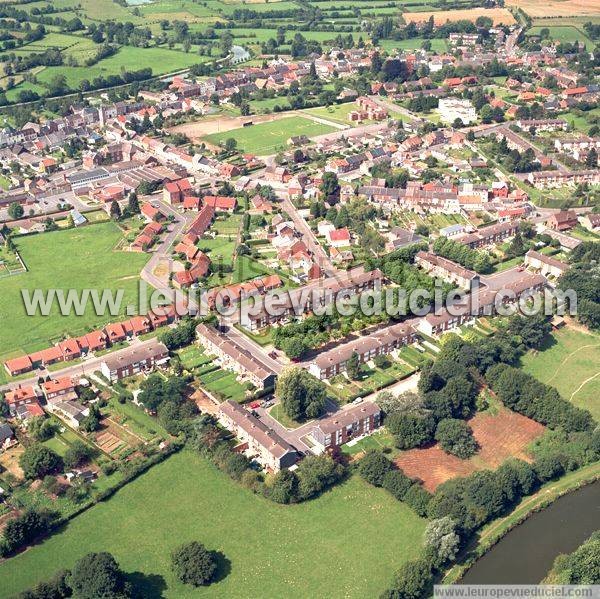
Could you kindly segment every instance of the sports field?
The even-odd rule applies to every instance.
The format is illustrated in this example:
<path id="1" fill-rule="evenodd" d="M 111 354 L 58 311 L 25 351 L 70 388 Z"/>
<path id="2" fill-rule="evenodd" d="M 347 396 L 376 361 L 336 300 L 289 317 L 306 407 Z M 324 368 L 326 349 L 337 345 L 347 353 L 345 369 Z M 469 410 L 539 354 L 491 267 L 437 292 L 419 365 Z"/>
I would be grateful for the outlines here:
<path id="1" fill-rule="evenodd" d="M 278 599 L 282 597 L 348 599 L 380 596 L 399 565 L 419 554 L 425 521 L 382 489 L 371 487 L 356 475 L 315 500 L 292 506 L 276 505 L 244 489 L 196 455 L 184 450 L 128 485 L 111 499 L 92 508 L 69 523 L 63 531 L 40 544 L 0 565 L 0 590 L 3 597 L 10 597 L 39 580 L 47 578 L 59 569 L 71 567 L 78 558 L 90 551 L 111 551 L 127 573 L 135 572 L 144 597 L 187 598 L 210 597 Z M 212 550 L 221 551 L 229 561 L 230 572 L 220 581 L 201 590 L 185 587 L 174 580 L 169 567 L 170 551 L 180 543 L 198 539 Z"/>
<path id="2" fill-rule="evenodd" d="M 96 324 L 105 324 L 113 319 L 110 315 L 96 316 L 90 304 L 82 316 L 61 316 L 57 307 L 53 307 L 50 316 L 27 316 L 21 294 L 21 289 L 34 290 L 67 289 L 124 289 L 123 312 L 127 303 L 134 303 L 137 296 L 137 284 L 140 272 L 149 257 L 143 254 L 113 251 L 122 236 L 121 230 L 112 221 L 80 228 L 15 238 L 15 243 L 28 269 L 27 273 L 0 279 L 0 361 L 9 354 L 35 351 L 48 346 L 63 334 L 80 334 Z"/>
<path id="3" fill-rule="evenodd" d="M 566 327 L 554 333 L 541 352 L 530 352 L 522 358 L 523 369 L 542 382 L 556 387 L 564 399 L 571 401 L 579 407 L 589 410 L 597 421 L 600 422 L 600 335 L 586 332 L 581 328 Z"/>
<path id="4" fill-rule="evenodd" d="M 217 146 L 229 138 L 236 139 L 238 149 L 248 153 L 263 155 L 273 154 L 285 147 L 288 139 L 293 136 L 305 135 L 309 137 L 330 133 L 337 130 L 333 127 L 321 124 L 299 116 L 293 116 L 273 121 L 236 129 L 225 132 L 207 135 L 202 139 Z"/>

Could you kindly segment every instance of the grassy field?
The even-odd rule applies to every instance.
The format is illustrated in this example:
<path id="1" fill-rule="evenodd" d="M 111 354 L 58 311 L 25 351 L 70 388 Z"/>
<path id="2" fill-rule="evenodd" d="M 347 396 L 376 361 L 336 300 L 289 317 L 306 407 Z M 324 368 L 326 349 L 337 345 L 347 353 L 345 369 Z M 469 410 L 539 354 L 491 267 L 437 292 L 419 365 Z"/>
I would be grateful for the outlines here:
<path id="1" fill-rule="evenodd" d="M 530 352 L 522 358 L 523 369 L 543 382 L 556 387 L 562 396 L 579 407 L 589 410 L 600 423 L 600 335 L 585 332 L 566 327 L 554 333 L 543 349 L 536 353 Z"/>
<path id="2" fill-rule="evenodd" d="M 92 508 L 69 523 L 65 529 L 44 542 L 0 565 L 0 585 L 2 596 L 9 597 L 38 581 L 49 577 L 60 568 L 71 567 L 78 558 L 90 551 L 111 551 L 127 573 L 136 572 L 143 596 L 184 599 L 201 597 L 260 598 L 302 597 L 357 598 L 378 596 L 386 587 L 395 569 L 419 553 L 425 523 L 404 504 L 393 499 L 387 492 L 370 486 L 356 476 L 315 500 L 295 506 L 280 506 L 255 496 L 190 452 L 182 451 L 127 486 L 108 501 Z M 211 549 L 221 551 L 230 562 L 230 574 L 209 587 L 196 590 L 177 583 L 170 571 L 169 554 L 177 545 L 198 539 Z"/>
<path id="3" fill-rule="evenodd" d="M 123 315 L 126 304 L 136 301 L 139 274 L 147 259 L 146 255 L 113 251 L 121 236 L 121 230 L 113 223 L 101 223 L 82 228 L 15 238 L 16 245 L 28 269 L 27 273 L 0 279 L 0 359 L 8 352 L 29 352 L 46 347 L 54 340 L 65 334 L 80 334 L 96 325 L 104 324 L 114 319 L 110 315 L 98 316 L 93 311 L 93 306 L 89 305 L 82 316 L 61 316 L 57 307 L 53 307 L 50 316 L 27 316 L 20 291 L 26 288 L 31 294 L 35 289 L 48 290 L 54 288 L 66 291 L 70 289 L 124 289 L 124 299 L 121 311 Z"/>
<path id="4" fill-rule="evenodd" d="M 550 33 L 550 37 L 554 40 L 561 42 L 565 42 L 572 43 L 578 41 L 585 43 L 587 49 L 591 50 L 595 47 L 595 43 L 585 34 L 584 30 L 573 26 L 535 26 L 527 31 L 527 35 L 539 35 L 541 29 L 547 27 Z"/>
<path id="5" fill-rule="evenodd" d="M 248 127 L 240 128 L 225 132 L 208 135 L 204 139 L 213 144 L 217 145 L 229 138 L 235 138 L 239 149 L 249 153 L 260 155 L 266 155 L 276 153 L 278 149 L 285 147 L 287 141 L 290 137 L 300 135 L 313 136 L 326 134 L 336 130 L 332 127 L 323 125 L 299 116 L 293 116 Z"/>

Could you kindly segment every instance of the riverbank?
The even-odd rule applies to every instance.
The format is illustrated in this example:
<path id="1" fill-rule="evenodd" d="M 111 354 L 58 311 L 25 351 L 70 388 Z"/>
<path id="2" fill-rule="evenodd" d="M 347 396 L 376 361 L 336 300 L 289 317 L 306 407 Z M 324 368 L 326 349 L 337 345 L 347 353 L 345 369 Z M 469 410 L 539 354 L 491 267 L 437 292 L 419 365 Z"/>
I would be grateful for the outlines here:
<path id="1" fill-rule="evenodd" d="M 584 467 L 542 487 L 533 495 L 523 499 L 510 514 L 502 518 L 497 519 L 482 528 L 477 539 L 466 547 L 458 558 L 462 563 L 454 565 L 445 575 L 441 582 L 443 584 L 456 584 L 474 564 L 507 534 L 535 513 L 544 509 L 561 497 L 596 481 L 600 479 L 600 462 Z"/>

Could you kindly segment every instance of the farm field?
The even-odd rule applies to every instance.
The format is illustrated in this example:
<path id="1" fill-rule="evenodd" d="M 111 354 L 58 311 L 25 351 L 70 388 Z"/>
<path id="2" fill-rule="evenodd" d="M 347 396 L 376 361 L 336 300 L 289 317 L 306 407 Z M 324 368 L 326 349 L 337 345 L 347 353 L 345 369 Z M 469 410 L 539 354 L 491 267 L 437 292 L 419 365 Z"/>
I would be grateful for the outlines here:
<path id="1" fill-rule="evenodd" d="M 402 17 L 407 22 L 422 22 L 427 21 L 432 15 L 436 25 L 442 25 L 448 21 L 469 20 L 475 22 L 478 17 L 483 16 L 492 18 L 494 25 L 502 24 L 506 25 L 510 25 L 516 22 L 512 14 L 506 8 L 495 8 L 491 9 L 479 8 L 470 8 L 457 10 L 413 12 L 403 13 Z"/>
<path id="2" fill-rule="evenodd" d="M 337 130 L 333 127 L 321 124 L 299 116 L 293 116 L 261 124 L 240 128 L 225 132 L 207 135 L 204 140 L 215 145 L 219 144 L 230 138 L 236 139 L 239 148 L 245 152 L 261 155 L 275 154 L 279 148 L 285 147 L 288 139 L 293 136 L 304 135 L 309 137 L 326 134 Z"/>
<path id="3" fill-rule="evenodd" d="M 522 357 L 522 366 L 524 371 L 534 376 L 542 382 L 556 387 L 564 399 L 572 402 L 579 407 L 589 410 L 597 421 L 600 421 L 600 335 L 573 329 L 568 326 L 552 334 L 551 338 L 539 352 L 530 352 Z"/>
<path id="4" fill-rule="evenodd" d="M 183 599 L 195 597 L 278 598 L 284 596 L 358 598 L 378 596 L 386 587 L 393 572 L 404 562 L 417 556 L 426 522 L 382 489 L 374 488 L 355 476 L 315 500 L 292 506 L 276 505 L 239 486 L 200 457 L 185 450 L 173 456 L 121 490 L 111 499 L 94 507 L 71 521 L 65 529 L 42 543 L 0 565 L 0 587 L 4 596 L 12 596 L 40 580 L 47 579 L 59 569 L 71 567 L 78 558 L 90 551 L 110 551 L 127 573 L 136 572 L 145 596 Z M 230 572 L 222 580 L 199 591 L 175 581 L 170 570 L 170 552 L 180 543 L 198 539 L 211 549 L 221 551 L 230 562 Z M 361 540 L 377 537 L 377 553 L 373 553 L 373 545 Z"/>
<path id="5" fill-rule="evenodd" d="M 545 429 L 542 425 L 526 417 L 499 406 L 498 410 L 478 413 L 468 422 L 473 431 L 473 435 L 480 448 L 474 456 L 466 460 L 461 459 L 446 453 L 436 444 L 428 448 L 403 451 L 394 461 L 409 477 L 421 480 L 425 488 L 432 492 L 441 484 L 449 479 L 465 476 L 477 470 L 486 469 L 494 469 L 510 457 L 528 459 L 527 448 L 530 442 L 542 434 Z"/>
<path id="6" fill-rule="evenodd" d="M 27 289 L 31 294 L 35 288 L 46 291 L 52 288 L 65 290 L 72 289 L 123 289 L 122 315 L 127 304 L 135 303 L 140 272 L 147 260 L 147 256 L 138 254 L 113 251 L 122 236 L 120 229 L 113 223 L 100 223 L 93 226 L 15 238 L 15 243 L 28 269 L 27 273 L 0 279 L 0 360 L 7 351 L 19 350 L 23 352 L 30 352 L 46 347 L 65 334 L 81 334 L 97 325 L 105 324 L 116 317 L 95 315 L 92 304 L 88 306 L 82 316 L 61 316 L 57 307 L 53 306 L 49 318 L 39 315 L 27 316 L 21 294 L 21 289 Z"/>
<path id="7" fill-rule="evenodd" d="M 506 5 L 508 7 L 520 8 L 532 18 L 539 17 L 543 17 L 547 18 L 554 17 L 568 17 L 594 15 L 600 15 L 600 6 L 596 0 L 507 0 Z"/>

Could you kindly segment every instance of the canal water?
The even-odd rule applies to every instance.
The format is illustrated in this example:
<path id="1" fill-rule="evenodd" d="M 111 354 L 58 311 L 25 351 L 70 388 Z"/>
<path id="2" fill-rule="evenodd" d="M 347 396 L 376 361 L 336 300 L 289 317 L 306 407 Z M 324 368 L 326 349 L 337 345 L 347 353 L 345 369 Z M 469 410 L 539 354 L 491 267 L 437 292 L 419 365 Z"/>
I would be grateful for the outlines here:
<path id="1" fill-rule="evenodd" d="M 562 497 L 547 508 L 534 514 L 511 531 L 469 569 L 459 584 L 537 584 L 543 579 L 551 568 L 555 558 L 560 554 L 572 552 L 596 530 L 600 528 L 600 480 Z"/>

